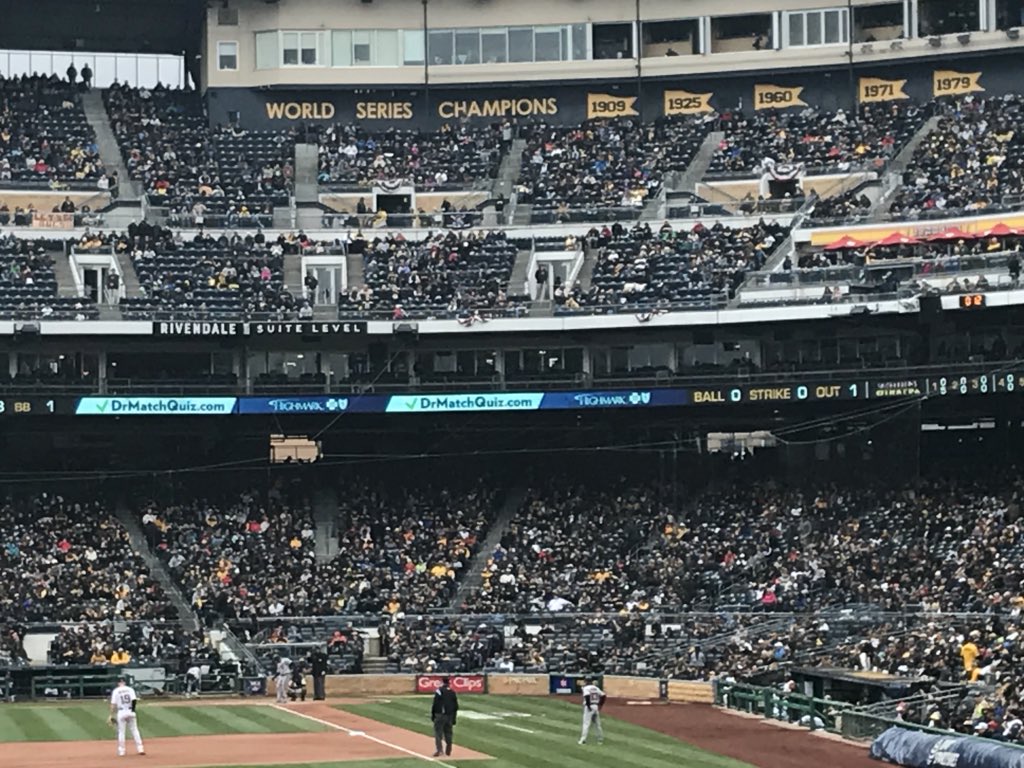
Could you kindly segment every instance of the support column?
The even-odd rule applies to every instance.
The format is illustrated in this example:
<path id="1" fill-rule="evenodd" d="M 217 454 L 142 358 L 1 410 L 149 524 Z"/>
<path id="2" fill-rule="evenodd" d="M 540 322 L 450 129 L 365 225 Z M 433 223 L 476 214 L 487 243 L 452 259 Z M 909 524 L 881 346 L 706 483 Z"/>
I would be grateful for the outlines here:
<path id="1" fill-rule="evenodd" d="M 979 0 L 979 27 L 981 31 L 993 32 L 998 30 L 998 17 L 996 5 L 996 0 Z"/>
<path id="2" fill-rule="evenodd" d="M 693 52 L 705 56 L 710 53 L 710 27 L 711 21 L 710 17 L 702 16 L 697 21 L 697 29 L 698 33 L 697 40 L 697 50 Z"/>
<path id="3" fill-rule="evenodd" d="M 918 25 L 919 13 L 918 0 L 905 0 L 904 5 L 904 31 L 906 39 L 914 39 L 918 37 Z"/>
<path id="4" fill-rule="evenodd" d="M 97 391 L 101 394 L 107 394 L 107 385 L 108 363 L 107 353 L 103 348 L 98 352 L 97 359 Z"/>
<path id="5" fill-rule="evenodd" d="M 781 12 L 777 11 L 771 14 L 771 24 L 772 22 L 771 34 L 772 38 L 771 42 L 773 50 L 780 50 L 782 47 L 782 36 L 781 32 L 782 28 Z"/>

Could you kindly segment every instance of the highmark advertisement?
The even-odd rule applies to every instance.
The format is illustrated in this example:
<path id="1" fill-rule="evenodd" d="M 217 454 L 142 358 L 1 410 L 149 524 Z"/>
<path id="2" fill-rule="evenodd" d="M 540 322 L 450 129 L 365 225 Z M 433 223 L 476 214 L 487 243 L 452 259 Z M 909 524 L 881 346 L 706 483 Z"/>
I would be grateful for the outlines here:
<path id="1" fill-rule="evenodd" d="M 383 395 L 368 394 L 341 396 L 323 395 L 216 397 L 84 397 L 78 401 L 75 411 L 77 415 L 104 416 L 165 415 L 232 415 L 382 413 L 426 413 L 634 408 L 687 405 L 690 401 L 688 389 L 662 389 L 647 391 L 491 392 L 487 393 Z"/>

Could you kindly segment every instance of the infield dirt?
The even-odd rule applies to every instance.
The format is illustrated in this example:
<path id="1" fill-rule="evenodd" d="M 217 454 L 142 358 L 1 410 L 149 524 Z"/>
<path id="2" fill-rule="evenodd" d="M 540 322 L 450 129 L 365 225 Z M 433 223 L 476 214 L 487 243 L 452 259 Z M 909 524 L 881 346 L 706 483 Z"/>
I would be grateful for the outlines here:
<path id="1" fill-rule="evenodd" d="M 808 731 L 776 726 L 758 720 L 727 713 L 709 705 L 697 704 L 654 704 L 639 706 L 610 701 L 604 709 L 607 715 L 674 737 L 705 750 L 737 759 L 762 768 L 878 768 L 878 763 L 869 757 L 865 746 L 814 735 Z"/>
<path id="2" fill-rule="evenodd" d="M 432 740 L 418 734 L 335 709 L 326 703 L 287 704 L 287 709 L 347 729 L 316 733 L 203 736 L 146 739 L 144 718 L 140 713 L 140 722 L 147 753 L 145 757 L 137 757 L 129 737 L 127 746 L 128 756 L 121 758 L 116 757 L 116 739 L 112 731 L 111 740 L 3 743 L 4 765 L 38 768 L 108 768 L 124 764 L 161 768 L 195 768 L 210 766 L 301 764 L 425 756 L 433 752 Z M 485 759 L 486 755 L 456 746 L 450 760 Z"/>

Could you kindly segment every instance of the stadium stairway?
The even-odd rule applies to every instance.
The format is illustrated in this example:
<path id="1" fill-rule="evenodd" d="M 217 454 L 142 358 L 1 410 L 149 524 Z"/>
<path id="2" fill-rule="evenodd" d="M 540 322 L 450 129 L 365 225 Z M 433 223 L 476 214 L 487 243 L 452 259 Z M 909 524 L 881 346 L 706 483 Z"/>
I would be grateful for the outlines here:
<path id="1" fill-rule="evenodd" d="M 139 520 L 133 512 L 123 504 L 118 504 L 114 514 L 127 531 L 131 546 L 144 560 L 154 580 L 159 583 L 175 608 L 182 626 L 187 632 L 194 632 L 199 629 L 200 623 L 189 602 L 182 593 L 172 578 L 165 565 L 150 549 Z"/>
<path id="2" fill-rule="evenodd" d="M 525 295 L 529 293 L 528 285 L 529 271 L 532 255 L 532 249 L 520 249 L 517 254 L 516 260 L 509 280 L 508 293 L 517 295 L 521 293 Z"/>
<path id="3" fill-rule="evenodd" d="M 57 255 L 53 260 L 53 267 L 54 273 L 57 283 L 57 295 L 62 298 L 66 297 L 75 298 L 79 297 L 79 293 L 70 263 L 70 258 L 66 255 Z"/>
<path id="4" fill-rule="evenodd" d="M 319 202 L 319 197 L 317 181 L 318 163 L 318 148 L 316 144 L 304 143 L 296 143 L 295 148 L 295 158 L 294 195 L 297 204 L 311 203 L 315 204 Z"/>
<path id="5" fill-rule="evenodd" d="M 490 553 L 498 546 L 511 521 L 526 499 L 527 491 L 526 487 L 513 487 L 508 490 L 499 511 L 484 540 L 479 546 L 476 554 L 471 561 L 469 569 L 463 577 L 450 606 L 450 610 L 457 611 L 469 595 L 482 584 L 482 573 L 488 561 Z"/>
<path id="6" fill-rule="evenodd" d="M 887 167 L 883 183 L 883 190 L 869 212 L 869 220 L 876 220 L 878 216 L 886 212 L 894 196 L 902 184 L 902 176 L 911 161 L 916 150 L 926 136 L 938 126 L 939 116 L 932 115 L 921 127 Z"/>
<path id="7" fill-rule="evenodd" d="M 525 139 L 515 138 L 512 143 L 510 150 L 504 156 L 500 164 L 497 177 L 493 190 L 494 196 L 509 199 L 514 188 L 516 182 L 519 177 L 522 165 L 522 154 L 526 145 Z"/>
<path id="8" fill-rule="evenodd" d="M 716 131 L 708 134 L 685 172 L 669 174 L 664 186 L 669 190 L 695 193 L 697 183 L 701 181 L 709 168 L 715 151 L 724 139 L 724 132 Z"/>
<path id="9" fill-rule="evenodd" d="M 528 203 L 517 203 L 515 207 L 511 225 L 516 226 L 527 226 L 531 223 L 532 217 L 532 204 Z"/>
<path id="10" fill-rule="evenodd" d="M 283 276 L 285 289 L 291 293 L 294 297 L 298 298 L 303 296 L 304 282 L 304 276 L 302 270 L 302 256 L 297 254 L 291 255 L 291 254 L 284 257 L 284 272 Z"/>
<path id="11" fill-rule="evenodd" d="M 364 272 L 364 262 L 362 254 L 350 254 L 346 255 L 346 283 L 348 290 L 361 287 L 365 283 Z"/>
<path id="12" fill-rule="evenodd" d="M 133 263 L 129 255 L 123 252 L 115 251 L 115 257 L 121 273 L 122 283 L 127 298 L 134 298 L 142 296 L 141 286 Z"/>
<path id="13" fill-rule="evenodd" d="M 320 228 L 324 211 L 319 204 L 319 190 L 317 181 L 318 171 L 318 148 L 316 144 L 306 143 L 296 143 L 294 153 L 294 191 L 293 195 L 294 215 L 293 227 L 304 231 Z"/>
<path id="14" fill-rule="evenodd" d="M 118 175 L 118 202 L 137 201 L 141 198 L 141 187 L 131 180 L 117 141 L 110 126 L 109 119 L 99 89 L 93 89 L 82 94 L 82 102 L 85 115 L 96 136 L 101 159 L 108 172 L 116 171 Z"/>
<path id="15" fill-rule="evenodd" d="M 575 285 L 584 293 L 588 292 L 591 285 L 593 273 L 596 265 L 598 250 L 587 245 L 584 252 L 584 260 L 576 279 Z"/>
<path id="16" fill-rule="evenodd" d="M 318 563 L 328 562 L 336 556 L 339 550 L 337 525 L 338 507 L 338 499 L 335 489 L 331 487 L 324 487 L 316 490 L 312 501 L 315 532 L 315 555 Z"/>

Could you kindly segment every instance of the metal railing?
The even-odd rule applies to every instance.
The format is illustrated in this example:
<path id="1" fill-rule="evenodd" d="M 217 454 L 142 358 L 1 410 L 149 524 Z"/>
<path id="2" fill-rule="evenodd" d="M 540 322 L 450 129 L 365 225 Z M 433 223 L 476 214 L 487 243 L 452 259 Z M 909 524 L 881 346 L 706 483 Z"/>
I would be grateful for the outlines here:
<path id="1" fill-rule="evenodd" d="M 718 706 L 758 715 L 768 719 L 800 724 L 812 729 L 826 729 L 837 733 L 851 706 L 844 702 L 813 697 L 798 693 L 788 693 L 772 688 L 742 683 L 716 681 L 713 687 L 713 701 Z"/>
<path id="2" fill-rule="evenodd" d="M 292 393 L 303 391 L 330 394 L 479 391 L 532 390 L 560 390 L 585 388 L 628 389 L 679 386 L 716 386 L 811 382 L 818 383 L 859 382 L 872 375 L 931 376 L 959 377 L 992 372 L 994 361 L 982 363 L 957 363 L 911 366 L 896 359 L 892 364 L 828 369 L 815 368 L 762 371 L 751 368 L 739 368 L 729 373 L 700 373 L 663 369 L 646 372 L 624 372 L 620 375 L 567 372 L 551 375 L 510 374 L 503 377 L 497 374 L 446 381 L 442 374 L 430 374 L 423 380 L 409 378 L 399 381 L 368 373 L 357 379 L 309 383 L 296 379 L 285 382 L 254 382 L 251 389 L 260 393 Z M 204 393 L 244 394 L 249 389 L 244 381 L 213 382 L 204 379 L 186 380 L 110 379 L 103 386 L 97 381 L 31 381 L 19 380 L 0 383 L 0 394 L 9 395 L 162 394 L 166 395 Z M 997 362 L 1000 368 L 1024 367 L 1024 361 L 1005 359 Z"/>
<path id="3" fill-rule="evenodd" d="M 389 213 L 385 218 L 370 213 L 364 214 L 341 212 L 322 212 L 320 218 L 321 227 L 325 229 L 357 229 L 365 231 L 387 229 L 416 229 L 433 230 L 441 228 L 459 230 L 482 226 L 484 213 L 475 209 L 466 211 L 434 212 Z M 499 227 L 505 225 L 503 212 L 496 212 Z"/>

